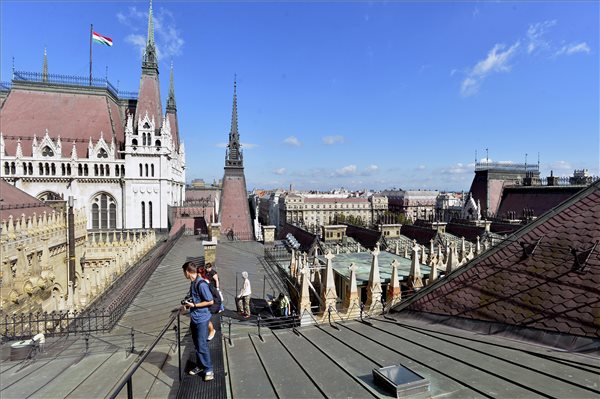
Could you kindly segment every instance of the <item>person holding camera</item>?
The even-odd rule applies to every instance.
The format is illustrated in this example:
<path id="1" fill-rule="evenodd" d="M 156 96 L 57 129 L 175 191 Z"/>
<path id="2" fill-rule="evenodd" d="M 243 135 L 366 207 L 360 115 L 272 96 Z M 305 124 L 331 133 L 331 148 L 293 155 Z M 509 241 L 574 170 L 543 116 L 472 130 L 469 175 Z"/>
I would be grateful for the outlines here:
<path id="1" fill-rule="evenodd" d="M 189 371 L 190 375 L 204 374 L 204 381 L 214 380 L 214 374 L 208 344 L 208 325 L 211 318 L 211 314 L 209 308 L 213 303 L 213 298 L 204 275 L 199 274 L 196 266 L 193 262 L 189 261 L 181 265 L 185 276 L 191 282 L 189 295 L 181 302 L 182 308 L 190 310 L 190 327 L 194 344 L 196 351 L 196 359 L 197 363 L 195 368 Z"/>

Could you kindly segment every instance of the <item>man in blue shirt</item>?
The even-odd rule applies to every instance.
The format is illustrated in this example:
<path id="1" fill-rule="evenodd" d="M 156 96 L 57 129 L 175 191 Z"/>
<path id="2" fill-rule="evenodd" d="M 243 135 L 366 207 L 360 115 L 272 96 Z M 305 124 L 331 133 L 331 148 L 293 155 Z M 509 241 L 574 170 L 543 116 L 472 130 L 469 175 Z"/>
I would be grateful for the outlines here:
<path id="1" fill-rule="evenodd" d="M 190 311 L 190 327 L 194 344 L 196 350 L 197 366 L 193 369 L 189 371 L 189 375 L 197 375 L 204 372 L 204 381 L 214 380 L 214 376 L 208 344 L 208 324 L 211 318 L 211 314 L 209 308 L 213 303 L 213 298 L 205 278 L 202 274 L 204 267 L 199 270 L 193 262 L 189 261 L 182 266 L 185 277 L 191 281 L 190 292 L 190 299 L 184 302 L 183 306 Z"/>

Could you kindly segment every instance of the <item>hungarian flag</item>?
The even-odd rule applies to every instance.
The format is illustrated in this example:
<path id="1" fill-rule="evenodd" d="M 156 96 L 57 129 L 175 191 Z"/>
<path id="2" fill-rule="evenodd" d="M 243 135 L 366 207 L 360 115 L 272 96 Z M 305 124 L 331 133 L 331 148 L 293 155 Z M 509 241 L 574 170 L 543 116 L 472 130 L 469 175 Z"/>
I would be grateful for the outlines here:
<path id="1" fill-rule="evenodd" d="M 96 32 L 93 32 L 92 35 L 92 39 L 97 43 L 99 43 L 110 47 L 111 46 L 113 45 L 112 39 L 108 37 L 102 35 Z"/>

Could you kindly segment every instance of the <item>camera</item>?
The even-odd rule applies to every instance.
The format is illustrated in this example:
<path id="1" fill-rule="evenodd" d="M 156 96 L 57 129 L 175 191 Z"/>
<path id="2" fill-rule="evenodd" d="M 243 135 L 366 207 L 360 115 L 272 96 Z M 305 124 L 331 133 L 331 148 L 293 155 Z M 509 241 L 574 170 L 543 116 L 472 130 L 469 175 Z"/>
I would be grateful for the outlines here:
<path id="1" fill-rule="evenodd" d="M 188 302 L 192 302 L 192 298 L 193 299 L 191 295 L 187 295 L 182 301 L 181 299 L 181 305 L 187 305 Z"/>

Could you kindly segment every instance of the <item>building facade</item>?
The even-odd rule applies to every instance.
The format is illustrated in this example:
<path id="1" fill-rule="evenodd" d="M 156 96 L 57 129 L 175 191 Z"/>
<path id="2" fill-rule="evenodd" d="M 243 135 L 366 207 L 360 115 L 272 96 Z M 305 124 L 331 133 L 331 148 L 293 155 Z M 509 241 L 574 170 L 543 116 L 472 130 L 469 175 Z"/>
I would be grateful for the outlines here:
<path id="1" fill-rule="evenodd" d="M 435 216 L 437 199 L 439 192 L 434 190 L 387 190 L 380 193 L 388 197 L 389 211 L 396 214 L 402 214 L 413 222 L 419 219 L 424 220 L 432 220 Z"/>
<path id="2" fill-rule="evenodd" d="M 143 228 L 168 228 L 168 206 L 180 205 L 185 197 L 185 156 L 184 145 L 179 136 L 172 70 L 166 109 L 163 115 L 159 84 L 159 72 L 154 35 L 152 8 L 150 5 L 146 48 L 143 58 L 139 94 L 122 93 L 105 79 L 97 79 L 48 74 L 48 61 L 45 53 L 42 73 L 15 72 L 9 90 L 3 93 L 0 114 L 2 122 L 0 134 L 0 177 L 40 200 L 74 197 L 76 208 L 85 211 L 88 229 Z"/>
<path id="3" fill-rule="evenodd" d="M 370 226 L 378 222 L 388 208 L 388 200 L 386 196 L 375 194 L 367 196 L 352 196 L 346 193 L 335 194 L 321 193 L 301 193 L 293 192 L 278 196 L 279 204 L 279 227 L 286 223 L 300 224 L 307 227 L 328 225 L 346 222 Z"/>

